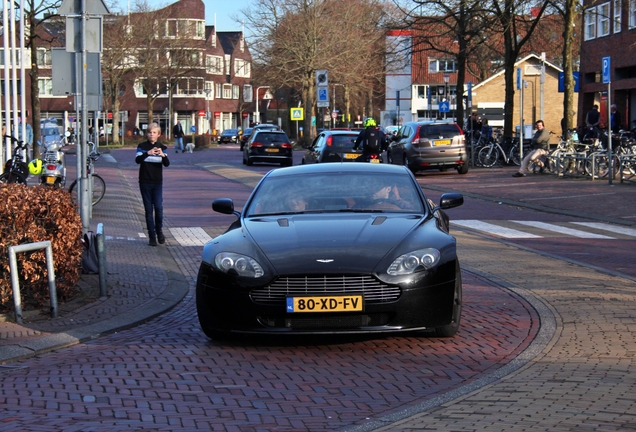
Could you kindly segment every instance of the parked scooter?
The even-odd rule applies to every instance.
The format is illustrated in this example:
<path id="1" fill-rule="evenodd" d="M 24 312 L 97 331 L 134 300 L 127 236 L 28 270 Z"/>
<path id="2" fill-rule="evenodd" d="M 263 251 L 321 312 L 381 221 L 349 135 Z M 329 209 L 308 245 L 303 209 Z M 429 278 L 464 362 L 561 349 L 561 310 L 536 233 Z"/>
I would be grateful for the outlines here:
<path id="1" fill-rule="evenodd" d="M 40 183 L 42 184 L 65 188 L 66 174 L 65 155 L 62 150 L 62 148 L 65 144 L 64 140 L 60 135 L 59 139 L 46 142 L 43 146 L 42 159 L 43 163 L 42 167 L 42 171 L 40 175 Z M 65 134 L 67 138 L 71 135 L 68 131 Z M 38 144 L 42 145 L 39 141 Z"/>

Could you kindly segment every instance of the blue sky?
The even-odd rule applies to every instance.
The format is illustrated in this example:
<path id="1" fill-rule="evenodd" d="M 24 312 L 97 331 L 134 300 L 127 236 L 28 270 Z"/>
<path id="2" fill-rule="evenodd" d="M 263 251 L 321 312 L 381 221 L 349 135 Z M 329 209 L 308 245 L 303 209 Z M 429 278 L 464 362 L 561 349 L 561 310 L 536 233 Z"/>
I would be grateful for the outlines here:
<path id="1" fill-rule="evenodd" d="M 222 31 L 238 31 L 242 30 L 242 24 L 236 22 L 229 17 L 233 15 L 242 16 L 240 10 L 249 6 L 252 0 L 203 0 L 205 6 L 206 18 L 206 25 L 214 25 L 216 13 L 216 20 L 217 30 Z M 159 9 L 160 8 L 176 2 L 176 0 L 172 1 L 168 0 L 147 0 L 149 5 L 153 8 Z M 128 8 L 128 3 L 133 9 L 135 0 L 115 0 L 124 13 Z"/>

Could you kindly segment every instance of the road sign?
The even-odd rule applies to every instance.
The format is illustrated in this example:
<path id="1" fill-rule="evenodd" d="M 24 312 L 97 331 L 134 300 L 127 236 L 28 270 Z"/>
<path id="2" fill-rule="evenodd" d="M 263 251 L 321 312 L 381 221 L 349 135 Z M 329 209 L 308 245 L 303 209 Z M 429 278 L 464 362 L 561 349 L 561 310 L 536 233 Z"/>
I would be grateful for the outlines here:
<path id="1" fill-rule="evenodd" d="M 446 113 L 450 112 L 450 103 L 447 101 L 443 101 L 439 103 L 439 112 L 442 113 Z"/>
<path id="2" fill-rule="evenodd" d="M 578 72 L 572 72 L 572 74 L 574 81 L 574 92 L 579 92 L 580 78 L 580 73 Z M 564 93 L 563 92 L 565 91 L 564 78 L 564 72 L 559 72 L 558 79 L 559 79 L 558 86 L 558 92 Z"/>
<path id="3" fill-rule="evenodd" d="M 317 106 L 320 107 L 328 107 L 329 105 L 329 96 L 328 87 L 324 86 L 320 86 L 318 87 L 317 88 Z"/>
<path id="4" fill-rule="evenodd" d="M 190 132 L 195 133 L 196 131 L 196 127 L 197 126 L 193 125 L 191 126 L 190 127 Z"/>
<path id="5" fill-rule="evenodd" d="M 335 110 L 334 109 L 331 113 L 331 117 L 335 119 L 338 116 L 338 112 Z"/>
<path id="6" fill-rule="evenodd" d="M 304 120 L 304 112 L 303 108 L 298 107 L 300 108 L 290 108 L 290 119 L 293 121 L 300 121 Z"/>
<path id="7" fill-rule="evenodd" d="M 321 86 L 328 87 L 328 71 L 326 70 L 316 70 L 316 86 Z"/>
<path id="8" fill-rule="evenodd" d="M 607 84 L 611 82 L 610 72 L 611 70 L 611 66 L 610 68 L 611 62 L 610 57 L 603 57 L 602 62 L 602 82 L 603 84 Z"/>

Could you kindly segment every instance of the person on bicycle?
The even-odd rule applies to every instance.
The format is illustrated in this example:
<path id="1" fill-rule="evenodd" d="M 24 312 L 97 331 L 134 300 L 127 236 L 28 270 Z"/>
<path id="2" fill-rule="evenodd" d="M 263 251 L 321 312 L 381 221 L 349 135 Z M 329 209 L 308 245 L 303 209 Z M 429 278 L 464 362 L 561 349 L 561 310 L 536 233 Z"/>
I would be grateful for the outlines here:
<path id="1" fill-rule="evenodd" d="M 147 133 L 148 140 L 140 143 L 137 149 L 135 161 L 139 166 L 139 185 L 144 207 L 147 227 L 149 235 L 149 246 L 157 246 L 157 241 L 161 244 L 165 243 L 165 237 L 162 231 L 163 219 L 163 203 L 162 192 L 163 174 L 162 169 L 169 166 L 170 162 L 166 153 L 167 147 L 158 141 L 161 134 L 161 129 L 159 125 L 153 122 L 148 126 Z"/>
<path id="2" fill-rule="evenodd" d="M 535 123 L 537 130 L 532 139 L 532 143 L 533 151 L 526 155 L 522 161 L 519 171 L 512 176 L 514 177 L 524 177 L 530 163 L 533 162 L 542 156 L 547 155 L 549 148 L 550 132 L 545 128 L 543 120 L 539 120 Z M 540 161 L 537 163 L 541 166 L 540 171 L 543 172 L 543 166 Z"/>
<path id="3" fill-rule="evenodd" d="M 355 142 L 353 149 L 356 150 L 362 146 L 363 153 L 355 160 L 360 161 L 368 161 L 371 154 L 380 154 L 385 148 L 388 142 L 385 134 L 377 125 L 374 119 L 369 117 L 364 122 L 365 129 L 361 131 Z"/>

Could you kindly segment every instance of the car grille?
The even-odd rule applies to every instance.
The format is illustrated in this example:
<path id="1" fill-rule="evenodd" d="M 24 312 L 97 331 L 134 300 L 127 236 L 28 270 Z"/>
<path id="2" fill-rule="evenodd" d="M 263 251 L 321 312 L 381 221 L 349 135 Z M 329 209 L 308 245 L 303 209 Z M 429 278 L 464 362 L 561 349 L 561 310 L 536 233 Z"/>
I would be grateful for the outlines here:
<path id="1" fill-rule="evenodd" d="M 373 314 L 363 314 L 332 316 L 297 316 L 292 317 L 286 316 L 259 316 L 258 320 L 264 327 L 279 328 L 291 328 L 296 330 L 303 329 L 347 329 L 361 327 L 376 327 L 385 326 L 389 324 L 393 316 L 392 314 L 384 313 L 375 313 Z"/>
<path id="2" fill-rule="evenodd" d="M 253 290 L 250 294 L 254 303 L 272 305 L 286 305 L 286 297 L 301 296 L 322 296 L 356 294 L 362 294 L 366 304 L 380 303 L 396 301 L 402 295 L 399 287 L 385 284 L 370 276 L 308 276 L 304 277 L 282 277 L 266 287 Z"/>

